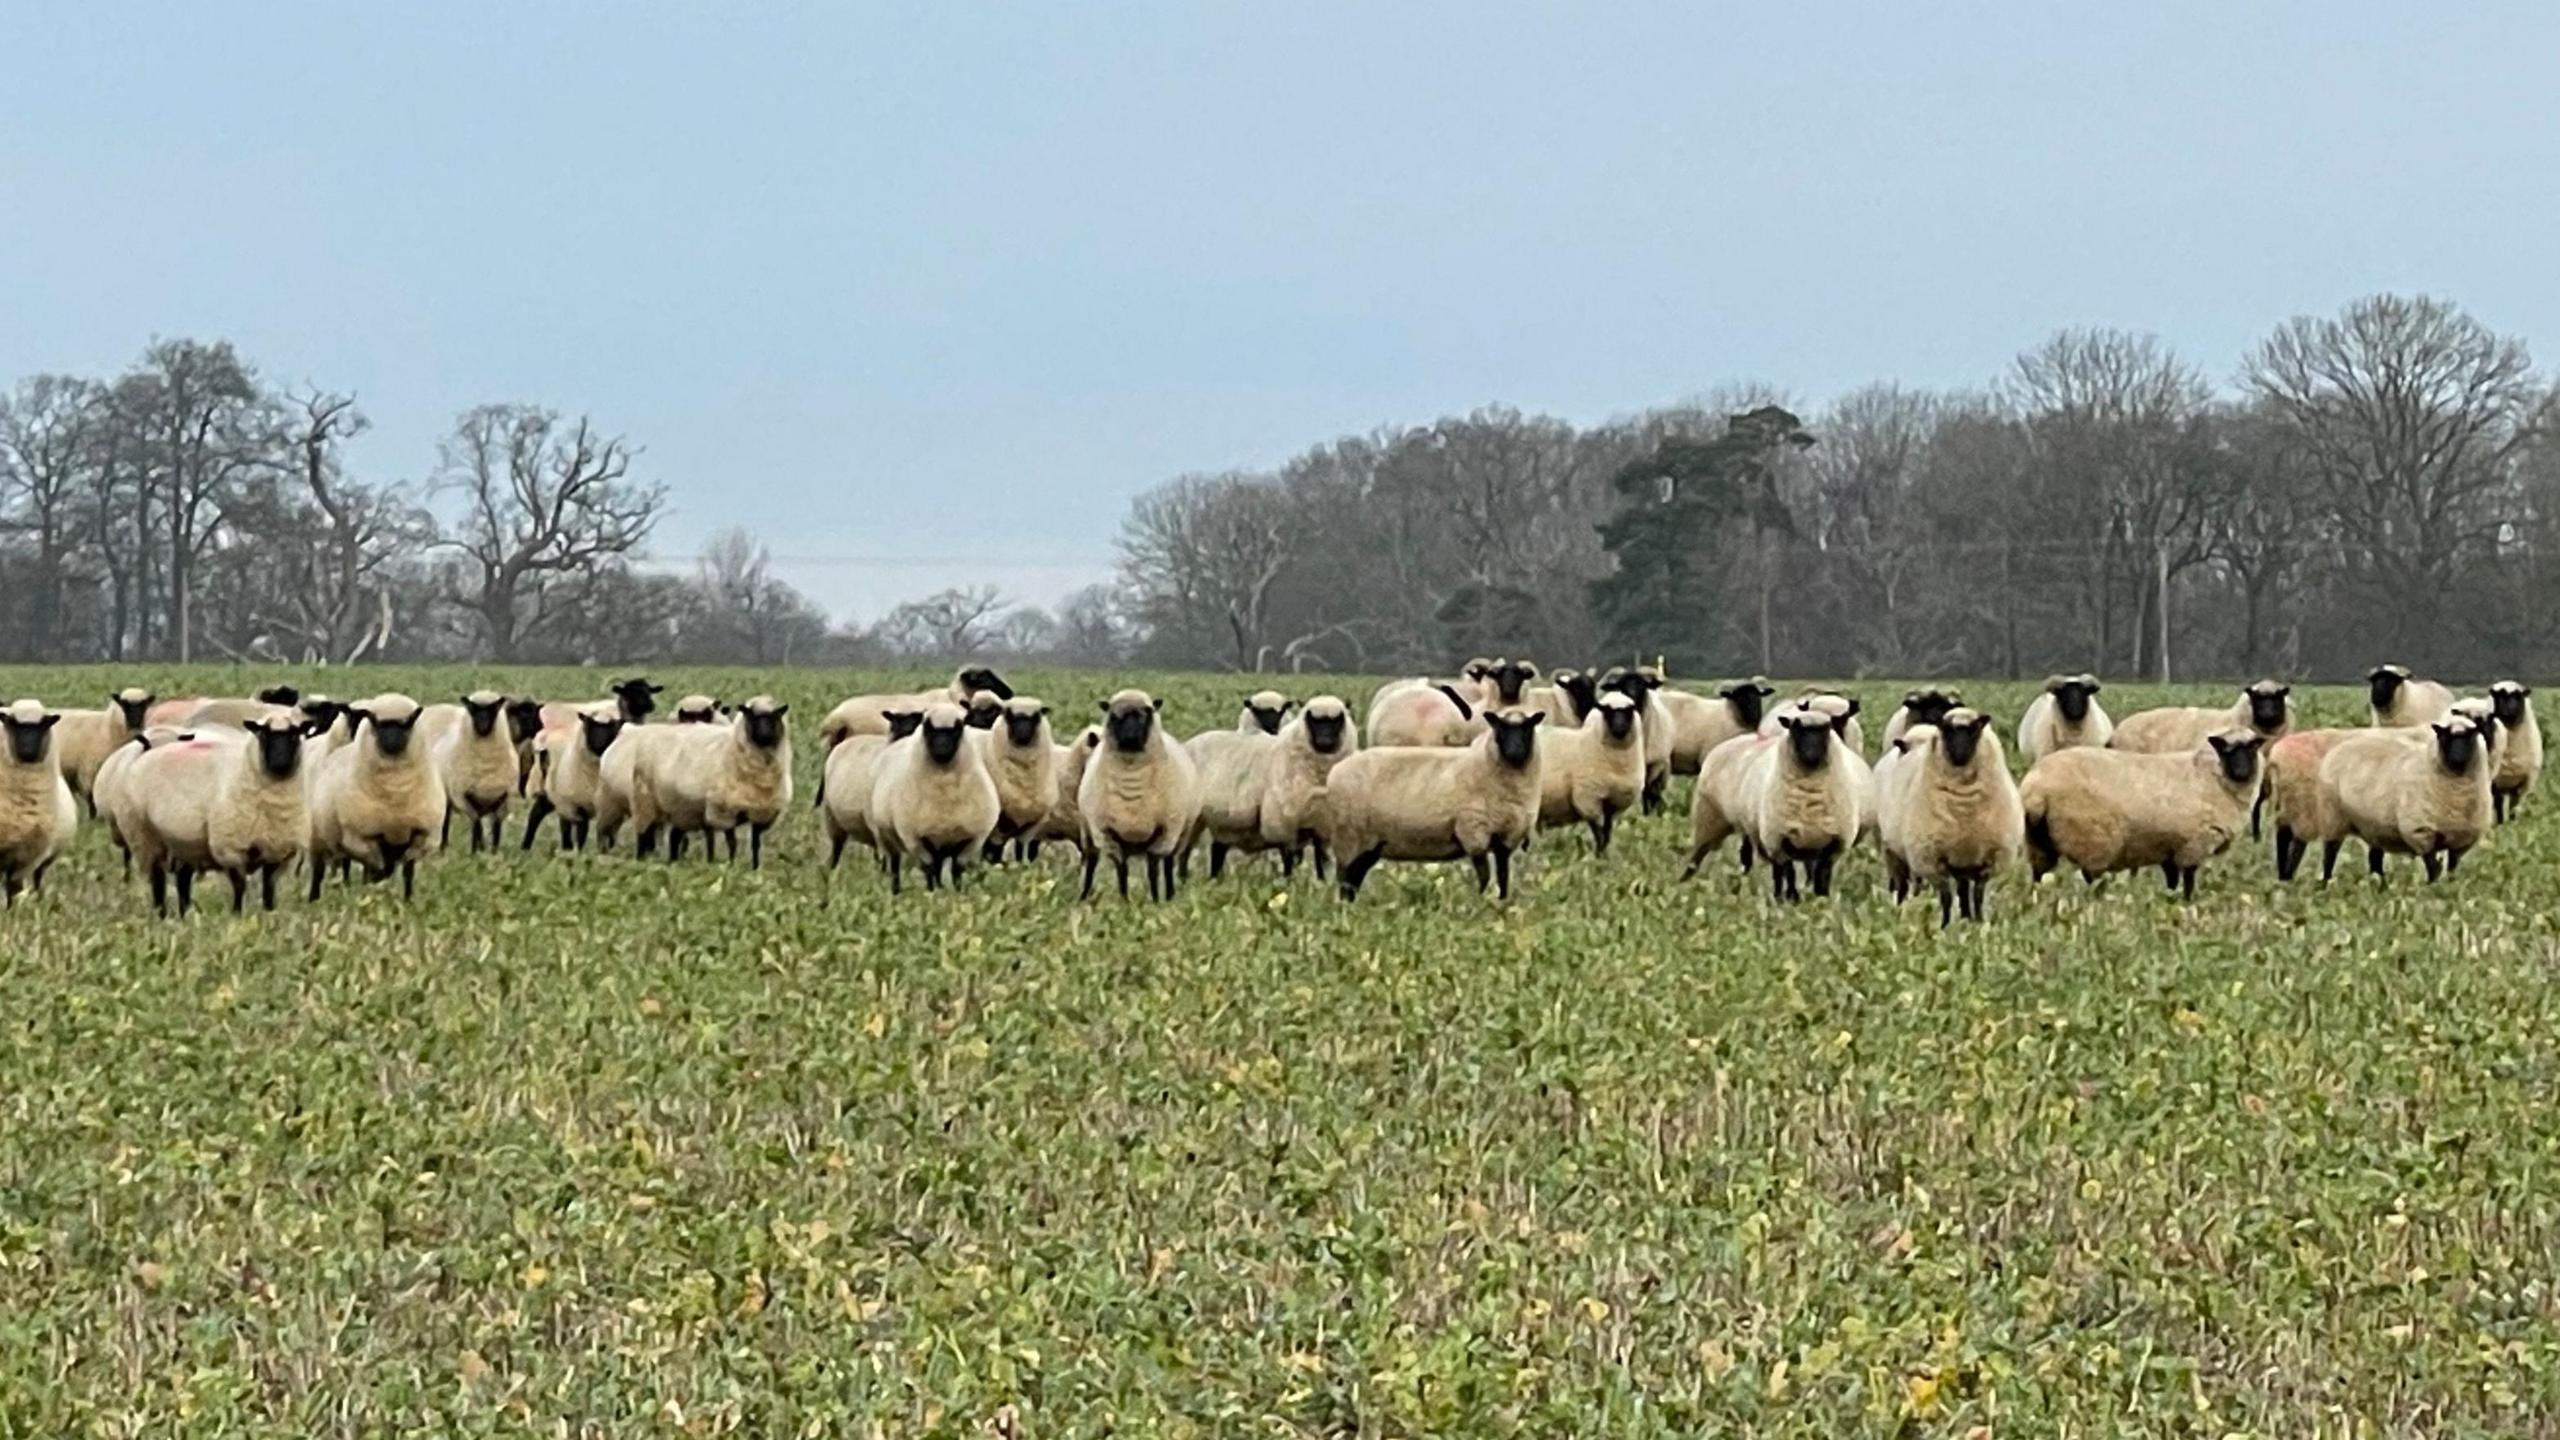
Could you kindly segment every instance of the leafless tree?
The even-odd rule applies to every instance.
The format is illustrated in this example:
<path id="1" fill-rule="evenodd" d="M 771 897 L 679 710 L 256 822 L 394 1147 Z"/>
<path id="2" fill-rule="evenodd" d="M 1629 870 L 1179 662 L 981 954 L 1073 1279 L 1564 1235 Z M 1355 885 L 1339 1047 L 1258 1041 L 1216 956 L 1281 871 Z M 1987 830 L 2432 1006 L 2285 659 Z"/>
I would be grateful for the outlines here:
<path id="1" fill-rule="evenodd" d="M 220 534 L 230 506 L 239 499 L 250 476 L 273 468 L 279 459 L 274 417 L 253 373 L 227 343 L 168 340 L 153 345 L 140 366 L 117 381 L 111 394 L 118 425 L 132 438 L 129 450 L 142 466 L 133 499 L 141 511 L 139 538 L 159 562 L 166 636 L 181 663 L 193 658 L 194 571 Z M 154 577 L 144 569 L 146 589 Z"/>
<path id="2" fill-rule="evenodd" d="M 100 464 L 102 389 L 95 383 L 63 375 L 39 375 L 27 378 L 0 399 L 0 533 L 14 533 L 33 546 L 34 574 L 15 601 L 13 621 L 30 653 L 50 658 L 63 657 L 68 643 L 66 605 L 75 554 L 82 538 L 83 499 L 96 483 Z"/>
<path id="3" fill-rule="evenodd" d="M 1141 497 L 1134 503 L 1120 540 L 1121 566 L 1140 616 L 1149 624 L 1196 632 L 1215 627 L 1223 630 L 1235 669 L 1250 669 L 1265 638 L 1273 587 L 1296 554 L 1301 532 L 1289 496 L 1269 477 L 1230 473 L 1210 476 L 1185 476 Z"/>
<path id="4" fill-rule="evenodd" d="M 921 657 L 964 658 L 983 651 L 1009 604 L 992 584 L 953 588 L 895 607 L 877 628 L 882 639 L 905 654 Z"/>
<path id="5" fill-rule="evenodd" d="M 628 478 L 635 451 L 622 437 L 602 435 L 585 416 L 568 423 L 552 410 L 522 405 L 485 405 L 465 412 L 444 444 L 437 489 L 458 499 L 459 512 L 441 545 L 461 557 L 463 586 L 454 598 L 477 616 L 492 657 L 504 662 L 516 658 L 523 635 L 542 626 L 555 607 L 554 583 L 617 564 L 640 549 L 663 511 L 664 490 Z"/>

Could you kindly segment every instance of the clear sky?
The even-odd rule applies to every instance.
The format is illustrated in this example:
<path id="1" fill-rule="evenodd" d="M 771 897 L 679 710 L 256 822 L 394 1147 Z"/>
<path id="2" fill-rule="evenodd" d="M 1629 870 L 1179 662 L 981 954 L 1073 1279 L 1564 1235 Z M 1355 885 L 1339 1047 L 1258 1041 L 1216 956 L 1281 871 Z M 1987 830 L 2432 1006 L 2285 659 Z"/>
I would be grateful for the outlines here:
<path id="1" fill-rule="evenodd" d="M 1500 401 L 1590 421 L 1752 377 L 1812 402 L 1869 379 L 1971 384 L 2062 324 L 2151 329 L 2218 374 L 2274 322 L 2387 288 L 2450 294 L 2500 329 L 2560 346 L 2560 5 L 2321 4 L 1638 6 L 1455 3 L 726 5 L 131 3 L 0 10 L 0 380 L 43 368 L 112 373 L 159 334 L 231 338 L 273 378 L 355 389 L 378 425 L 357 456 L 369 475 L 421 477 L 455 412 L 486 399 L 541 401 L 630 433 L 677 502 L 659 548 L 681 554 L 726 522 L 757 530 L 813 598 L 859 618 L 946 583 L 992 580 L 1041 601 L 1106 572 L 1127 498 L 1180 471 L 1270 464 L 1329 436 Z"/>

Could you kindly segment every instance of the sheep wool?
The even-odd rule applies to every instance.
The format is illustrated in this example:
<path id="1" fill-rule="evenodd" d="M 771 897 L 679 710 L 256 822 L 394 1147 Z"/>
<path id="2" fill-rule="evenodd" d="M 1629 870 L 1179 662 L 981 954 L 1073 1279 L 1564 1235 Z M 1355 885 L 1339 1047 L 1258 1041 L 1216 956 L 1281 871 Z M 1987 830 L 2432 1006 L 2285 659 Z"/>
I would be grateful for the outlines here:
<path id="1" fill-rule="evenodd" d="M 1985 714 L 1960 705 L 1945 711 L 1933 725 L 1907 727 L 1904 738 L 1908 742 L 1889 776 L 1880 762 L 1878 776 L 1879 808 L 1895 815 L 1885 839 L 1889 852 L 1897 853 L 1905 885 L 1932 884 L 1937 888 L 1942 927 L 1957 914 L 1974 921 L 1983 919 L 1988 882 L 2002 869 L 2014 864 L 2024 848 L 2024 812 L 2019 790 L 2008 769 L 2002 745 Z"/>
<path id="2" fill-rule="evenodd" d="M 1127 896 L 1129 858 L 1144 857 L 1150 898 L 1172 899 L 1176 889 L 1175 861 L 1190 842 L 1200 817 L 1201 796 L 1198 772 L 1187 750 L 1171 741 L 1159 719 L 1159 702 L 1142 690 L 1124 689 L 1105 702 L 1101 739 L 1087 761 L 1079 791 L 1079 808 L 1087 843 L 1083 895 L 1090 897 L 1100 855 L 1107 849 L 1115 864 L 1122 896 Z"/>
<path id="3" fill-rule="evenodd" d="M 2451 689 L 2433 680 L 2414 678 L 2407 666 L 2389 663 L 2376 666 L 2367 676 L 2372 726 L 2379 728 L 2411 728 L 2425 726 L 2449 713 L 2456 699 Z"/>
<path id="4" fill-rule="evenodd" d="M 6 754 L 0 754 L 0 903 L 13 904 L 21 892 L 39 891 L 48 868 L 76 836 L 79 808 L 54 752 L 54 734 L 62 717 L 34 699 L 21 699 L 0 714 L 0 738 L 5 738 Z"/>
<path id="5" fill-rule="evenodd" d="M 643 835 L 665 834 L 670 862 L 681 858 L 687 835 L 700 832 L 707 852 L 715 839 L 725 837 L 730 859 L 737 855 L 737 830 L 748 830 L 751 868 L 760 868 L 764 836 L 788 811 L 793 792 L 787 706 L 766 694 L 745 700 L 727 724 L 667 727 L 672 739 L 638 753 L 630 794 L 630 818 Z"/>
<path id="6" fill-rule="evenodd" d="M 947 686 L 923 691 L 858 695 L 842 701 L 821 722 L 818 735 L 822 754 L 856 734 L 888 735 L 888 715 L 891 711 L 922 713 L 931 705 L 946 702 L 966 707 L 980 691 L 991 693 L 1000 701 L 1013 699 L 1015 692 L 995 670 L 975 664 L 959 668 Z"/>
<path id="7" fill-rule="evenodd" d="M 2494 819 L 2504 824 L 2536 785 L 2543 760 L 2543 747 L 2531 698 L 2531 687 L 2517 680 L 2502 680 L 2491 685 L 2489 695 L 2493 710 L 2505 736 L 2505 749 L 2499 760 L 2492 788 Z"/>
<path id="8" fill-rule="evenodd" d="M 310 900 L 319 899 L 327 863 L 359 864 L 377 881 L 395 870 L 401 875 L 404 897 L 413 897 L 418 860 L 438 849 L 447 805 L 442 783 L 423 747 L 413 742 L 421 707 L 411 698 L 397 693 L 380 695 L 349 707 L 358 720 L 356 739 L 328 755 L 311 798 Z"/>
<path id="9" fill-rule="evenodd" d="M 1882 734 L 1882 744 L 1891 747 L 1914 723 L 1936 726 L 1949 711 L 1963 703 L 1960 690 L 1949 687 L 1930 687 L 1907 691 L 1902 702 L 1888 718 Z"/>
<path id="10" fill-rule="evenodd" d="M 463 697 L 458 705 L 427 707 L 430 717 L 442 712 L 432 732 L 424 720 L 420 727 L 447 798 L 446 840 L 453 815 L 463 816 L 470 824 L 472 853 L 500 845 L 507 803 L 514 792 L 519 773 L 515 742 L 505 723 L 509 697 L 483 688 Z"/>
<path id="11" fill-rule="evenodd" d="M 1751 797 L 1750 784 L 1761 754 L 1778 743 L 1776 735 L 1754 732 L 1732 737 L 1710 750 L 1703 760 L 1692 798 L 1690 847 L 1683 879 L 1693 878 L 1708 857 L 1729 837 L 1739 836 L 1741 867 L 1747 873 L 1753 861 L 1754 844 L 1748 829 Z"/>
<path id="12" fill-rule="evenodd" d="M 2292 881 L 2311 845 L 2336 829 L 2321 788 L 2321 766 L 2330 750 L 2348 738 L 2372 733 L 2365 729 L 2325 728 L 2290 732 L 2267 750 L 2265 760 L 2267 802 L 2275 817 L 2273 849 L 2277 878 L 2282 881 Z"/>
<path id="13" fill-rule="evenodd" d="M 1649 666 L 1614 667 L 1603 673 L 1599 689 L 1624 694 L 1638 709 L 1645 761 L 1646 780 L 1641 805 L 1642 813 L 1653 814 L 1661 808 L 1671 770 L 1674 724 L 1658 696 L 1664 684 L 1661 672 Z"/>
<path id="14" fill-rule="evenodd" d="M 2020 788 L 2030 866 L 2038 880 L 2065 862 L 2092 880 L 2107 873 L 2158 865 L 2168 885 L 2192 900 L 2198 869 L 2227 850 L 2240 832 L 2260 791 L 2265 734 L 2238 726 L 2211 735 L 2183 754 L 2154 754 L 2115 749 L 2072 748 L 2050 754 L 2030 771 Z"/>
<path id="15" fill-rule="evenodd" d="M 702 694 L 690 694 L 677 701 L 672 711 L 672 722 L 679 725 L 716 723 L 721 715 L 721 704 L 715 697 Z"/>
<path id="16" fill-rule="evenodd" d="M 600 801 L 602 759 L 628 725 L 620 706 L 600 703 L 579 708 L 572 727 L 546 729 L 537 739 L 542 771 L 524 829 L 521 849 L 531 850 L 544 818 L 556 814 L 559 819 L 559 847 L 562 852 L 583 848 L 590 837 Z"/>
<path id="17" fill-rule="evenodd" d="M 147 727 L 106 757 L 98 769 L 91 794 L 93 811 L 108 833 L 109 839 L 121 853 L 125 878 L 132 878 L 132 852 L 130 843 L 125 839 L 119 820 L 125 781 L 136 761 L 151 748 L 191 738 L 191 734 L 172 727 Z"/>
<path id="18" fill-rule="evenodd" d="M 2233 704 L 2226 707 L 2160 707 L 2135 713 L 2116 724 L 2110 743 L 2112 749 L 2141 754 L 2189 755 L 2211 735 L 2237 727 L 2251 730 L 2270 746 L 2291 730 L 2293 721 L 2290 687 L 2278 681 L 2260 680 L 2245 688 Z"/>
<path id="19" fill-rule="evenodd" d="M 1322 694 L 1309 701 L 1282 729 L 1276 746 L 1266 757 L 1258 819 L 1260 846 L 1280 853 L 1284 878 L 1293 874 L 1301 855 L 1311 850 L 1316 876 L 1325 879 L 1328 854 L 1323 837 L 1324 791 L 1332 771 L 1347 757 L 1360 751 L 1361 738 L 1343 699 Z"/>
<path id="20" fill-rule="evenodd" d="M 1750 774 L 1743 782 L 1749 805 L 1748 831 L 1757 850 L 1770 861 L 1773 896 L 1788 903 L 1802 898 L 1797 866 L 1803 866 L 1817 898 L 1829 895 L 1836 860 L 1872 825 L 1871 804 L 1872 773 L 1844 740 L 1851 713 L 1832 714 L 1811 706 L 1790 710 L 1777 717 L 1782 733 L 1776 743 L 1754 753 Z"/>
<path id="21" fill-rule="evenodd" d="M 2104 687 L 2092 673 L 2048 677 L 2041 692 L 2029 705 L 2018 725 L 2018 743 L 2021 756 L 2030 766 L 2054 751 L 2077 747 L 2107 748 L 2114 734 L 2114 723 L 2095 698 Z"/>
<path id="22" fill-rule="evenodd" d="M 946 874 L 955 889 L 960 886 L 966 860 L 984 850 L 1001 817 L 1001 801 L 982 746 L 972 740 L 966 709 L 946 700 L 924 709 L 918 731 L 887 746 L 875 768 L 869 809 L 874 833 L 887 857 L 893 894 L 901 889 L 905 861 L 916 861 L 930 890 L 940 888 Z"/>
<path id="23" fill-rule="evenodd" d="M 2381 877 L 2386 853 L 2418 856 L 2430 883 L 2457 868 L 2463 856 L 2483 839 L 2493 823 L 2491 788 L 2494 767 L 2478 727 L 2467 717 L 2449 714 L 2421 729 L 2369 732 L 2346 739 L 2331 749 L 2321 763 L 2320 784 L 2330 826 L 2323 836 L 2323 880 L 2333 877 L 2337 853 L 2347 837 L 2363 842 L 2371 874 Z"/>
<path id="24" fill-rule="evenodd" d="M 1530 842 L 1536 826 L 1541 792 L 1541 759 L 1536 732 L 1544 717 L 1497 711 L 1486 714 L 1483 732 L 1466 747 L 1371 747 L 1339 762 L 1324 787 L 1325 841 L 1337 862 L 1337 882 L 1344 900 L 1354 900 L 1368 873 L 1381 861 L 1434 862 L 1467 859 L 1473 864 L 1480 893 L 1491 877 L 1503 899 L 1511 895 L 1511 856 Z"/>
<path id="25" fill-rule="evenodd" d="M 148 875 L 155 911 L 167 915 L 169 882 L 175 878 L 180 915 L 191 909 L 193 880 L 200 871 L 219 870 L 230 882 L 235 914 L 244 909 L 249 877 L 258 877 L 264 909 L 274 910 L 277 876 L 306 853 L 309 831 L 305 785 L 300 772 L 305 753 L 301 719 L 294 712 L 280 709 L 251 720 L 244 733 L 219 728 L 137 752 L 128 782 L 114 787 L 118 830 Z"/>
<path id="26" fill-rule="evenodd" d="M 1763 677 L 1754 677 L 1721 685 L 1711 697 L 1665 687 L 1658 696 L 1673 724 L 1671 767 L 1674 774 L 1697 775 L 1708 753 L 1734 736 L 1756 733 L 1764 716 L 1767 699 L 1776 692 Z"/>
<path id="27" fill-rule="evenodd" d="M 1541 740 L 1539 828 L 1554 828 L 1578 823 L 1589 827 L 1595 856 L 1607 853 L 1618 817 L 1639 808 L 1646 777 L 1644 737 L 1638 704 L 1620 692 L 1603 695 L 1580 727 L 1556 730 Z"/>
<path id="28" fill-rule="evenodd" d="M 1476 722 L 1479 711 L 1475 702 L 1456 686 L 1443 682 L 1415 679 L 1389 682 L 1372 699 L 1363 729 L 1373 747 L 1427 746 L 1460 747 L 1470 744 L 1482 728 Z"/>
<path id="29" fill-rule="evenodd" d="M 58 765 L 77 799 L 87 802 L 93 815 L 98 813 L 94 795 L 94 778 L 107 757 L 144 730 L 154 700 L 150 691 L 139 687 L 127 687 L 111 694 L 104 709 L 68 709 L 60 711 L 52 742 Z"/>
<path id="30" fill-rule="evenodd" d="M 1265 689 L 1247 696 L 1239 712 L 1235 729 L 1240 733 L 1255 733 L 1276 737 L 1287 717 L 1293 703 L 1279 692 Z"/>
<path id="31" fill-rule="evenodd" d="M 614 680 L 606 687 L 613 707 L 624 724 L 643 725 L 656 708 L 656 698 L 665 688 L 642 677 Z M 566 730 L 575 728 L 583 714 L 591 708 L 591 702 L 552 701 L 539 703 L 540 730 Z"/>
<path id="32" fill-rule="evenodd" d="M 1049 720 L 1049 706 L 1034 697 L 1018 696 L 1004 702 L 999 725 L 988 731 L 985 744 L 988 767 L 999 794 L 999 817 L 985 856 L 992 863 L 999 860 L 1006 842 L 1023 842 L 1045 821 L 1057 799 L 1062 748 L 1055 743 Z"/>
<path id="33" fill-rule="evenodd" d="M 1236 730 L 1204 732 L 1182 743 L 1197 772 L 1200 797 L 1199 827 L 1210 843 L 1209 877 L 1222 877 L 1230 851 L 1256 852 L 1262 849 L 1261 822 L 1262 795 L 1267 773 L 1266 760 L 1279 743 L 1276 732 L 1261 731 L 1249 709 Z"/>
<path id="34" fill-rule="evenodd" d="M 817 798 L 821 827 L 830 847 L 829 868 L 837 867 L 848 842 L 879 850 L 883 845 L 873 826 L 870 805 L 879 760 L 890 745 L 914 733 L 924 717 L 921 710 L 893 712 L 889 718 L 893 728 L 889 734 L 852 736 L 824 755 Z"/>

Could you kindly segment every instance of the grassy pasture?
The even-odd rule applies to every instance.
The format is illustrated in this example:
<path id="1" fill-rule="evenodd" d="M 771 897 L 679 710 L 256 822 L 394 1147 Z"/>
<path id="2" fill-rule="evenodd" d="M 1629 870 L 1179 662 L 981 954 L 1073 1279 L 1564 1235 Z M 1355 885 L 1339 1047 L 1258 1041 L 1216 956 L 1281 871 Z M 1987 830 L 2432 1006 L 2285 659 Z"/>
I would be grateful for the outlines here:
<path id="1" fill-rule="evenodd" d="M 1597 864 L 1575 832 L 1542 843 L 1510 908 L 1477 900 L 1465 871 L 1383 866 L 1355 908 L 1260 861 L 1169 906 L 1076 903 L 1065 860 L 978 877 L 964 894 L 890 896 L 867 866 L 826 874 L 804 809 L 762 871 L 520 852 L 434 861 L 413 904 L 364 888 L 268 916 L 157 922 L 93 829 L 35 902 L 0 918 L 0 1435 L 1126 1435 L 2514 1435 L 2560 1433 L 2559 821 L 2532 808 L 2448 883 L 2276 887 L 2263 847 L 2211 866 L 2192 908 L 2137 875 L 2101 887 L 1994 885 L 1988 925 L 1939 934 L 1933 905 L 1886 906 L 1871 855 L 1845 865 L 1842 897 L 1781 912 L 1724 865 L 1682 886 L 1686 790 Z M 930 677 L 664 672 L 669 692 L 778 693 L 804 737 L 841 693 Z M 94 704 L 115 684 L 236 693 L 250 676 L 146 670 L 0 671 L 0 691 Z M 364 671 L 363 685 L 444 699 L 477 683 L 585 698 L 606 674 Z M 1232 723 L 1241 678 L 1150 675 L 1180 733 Z M 1016 676 L 1079 719 L 1123 676 Z M 2304 694 L 2313 723 L 2352 720 L 2358 692 Z M 2010 729 L 2028 688 L 1968 686 Z M 2103 697 L 2118 716 L 2164 697 L 2129 685 Z M 1871 735 L 1902 686 L 1866 684 Z"/>

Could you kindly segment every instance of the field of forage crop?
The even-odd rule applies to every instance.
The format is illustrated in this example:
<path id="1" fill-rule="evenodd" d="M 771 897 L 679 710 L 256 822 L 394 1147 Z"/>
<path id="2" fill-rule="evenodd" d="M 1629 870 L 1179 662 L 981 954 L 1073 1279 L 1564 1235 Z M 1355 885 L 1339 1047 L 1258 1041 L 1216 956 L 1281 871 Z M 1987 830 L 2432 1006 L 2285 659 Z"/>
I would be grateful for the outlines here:
<path id="1" fill-rule="evenodd" d="M 1679 885 L 1686 782 L 1671 814 L 1625 829 L 1605 864 L 1574 831 L 1541 842 L 1512 906 L 1479 901 L 1463 868 L 1382 867 L 1355 908 L 1260 861 L 1167 905 L 1076 902 L 1066 857 L 895 900 L 867 864 L 827 874 L 804 807 L 763 870 L 518 851 L 433 861 L 412 904 L 363 886 L 267 915 L 156 922 L 94 828 L 36 901 L 0 918 L 0 1436 L 320 1435 L 1189 1436 L 2500 1436 L 2560 1433 L 2560 813 L 2533 805 L 2449 882 L 2275 886 L 2263 847 L 2212 865 L 2191 907 L 2147 877 L 1991 890 L 1989 924 L 1940 933 L 1932 905 L 1887 906 L 1871 853 L 1844 864 L 1842 896 L 1781 912 L 1725 863 Z M 1031 674 L 1009 678 L 1080 720 L 1118 683 L 1161 689 L 1178 732 L 1230 724 L 1248 678 Z M 289 677 L 311 688 L 449 697 L 476 684 L 591 697 L 610 673 L 363 670 Z M 840 694 L 931 676 L 673 671 L 667 690 L 783 696 L 803 737 Z M 267 673 L 0 670 L 0 690 L 93 705 L 114 685 L 239 694 Z M 2028 687 L 1982 683 L 1969 696 L 2013 723 Z M 2357 692 L 2306 693 L 2310 721 L 2353 719 Z M 1873 735 L 1902 686 L 1862 685 Z M 2128 685 L 2102 697 L 2119 716 L 2165 695 Z"/>

